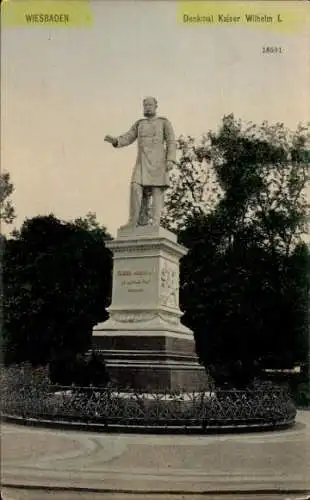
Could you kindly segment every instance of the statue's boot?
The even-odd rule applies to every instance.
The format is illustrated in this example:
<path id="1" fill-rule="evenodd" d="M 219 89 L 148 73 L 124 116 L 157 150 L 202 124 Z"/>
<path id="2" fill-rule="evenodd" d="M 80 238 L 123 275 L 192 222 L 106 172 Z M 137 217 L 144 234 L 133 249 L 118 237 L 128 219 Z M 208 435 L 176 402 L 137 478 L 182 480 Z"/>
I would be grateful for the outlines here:
<path id="1" fill-rule="evenodd" d="M 143 190 L 142 186 L 136 183 L 132 182 L 131 184 L 130 191 L 130 195 L 129 220 L 127 224 L 127 226 L 134 226 L 138 225 L 141 207 L 142 200 Z"/>
<path id="2" fill-rule="evenodd" d="M 150 203 L 152 195 L 152 191 L 151 187 L 143 187 L 143 191 L 141 205 L 140 213 L 138 221 L 139 226 L 140 225 L 148 225 L 150 222 Z"/>

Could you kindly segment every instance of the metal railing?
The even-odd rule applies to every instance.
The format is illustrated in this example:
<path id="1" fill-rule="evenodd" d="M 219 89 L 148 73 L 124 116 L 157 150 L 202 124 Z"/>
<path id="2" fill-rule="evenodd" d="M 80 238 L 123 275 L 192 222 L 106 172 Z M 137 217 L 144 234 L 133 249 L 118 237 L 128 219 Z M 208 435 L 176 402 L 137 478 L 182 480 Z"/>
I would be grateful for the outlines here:
<path id="1" fill-rule="evenodd" d="M 20 386 L 14 390 L 2 390 L 2 415 L 47 421 L 70 422 L 101 425 L 107 427 L 116 425 L 125 427 L 142 426 L 197 427 L 203 429 L 227 426 L 274 426 L 293 423 L 296 415 L 296 408 L 287 390 L 280 388 L 270 388 L 247 390 L 219 390 L 207 392 L 187 393 L 183 392 L 173 393 L 140 393 L 130 390 L 123 392 L 111 387 L 102 388 L 88 387 L 64 387 L 60 386 L 47 388 L 28 386 Z"/>

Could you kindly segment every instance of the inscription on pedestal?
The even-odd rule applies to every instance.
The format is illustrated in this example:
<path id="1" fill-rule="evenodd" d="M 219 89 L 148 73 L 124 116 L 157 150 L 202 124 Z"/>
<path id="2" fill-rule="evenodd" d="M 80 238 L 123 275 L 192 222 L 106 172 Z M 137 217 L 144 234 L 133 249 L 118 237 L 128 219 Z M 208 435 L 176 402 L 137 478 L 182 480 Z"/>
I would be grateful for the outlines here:
<path id="1" fill-rule="evenodd" d="M 120 270 L 117 272 L 117 276 L 121 281 L 121 287 L 127 289 L 127 291 L 131 293 L 144 292 L 146 287 L 151 284 L 151 277 L 152 273 L 147 270 L 138 270 L 134 271 L 128 270 Z"/>
<path id="2" fill-rule="evenodd" d="M 113 319 L 119 322 L 129 323 L 144 322 L 150 321 L 154 319 L 156 317 L 156 313 L 152 313 L 137 311 L 139 312 L 123 312 L 125 313 L 116 312 L 112 313 L 112 315 Z"/>

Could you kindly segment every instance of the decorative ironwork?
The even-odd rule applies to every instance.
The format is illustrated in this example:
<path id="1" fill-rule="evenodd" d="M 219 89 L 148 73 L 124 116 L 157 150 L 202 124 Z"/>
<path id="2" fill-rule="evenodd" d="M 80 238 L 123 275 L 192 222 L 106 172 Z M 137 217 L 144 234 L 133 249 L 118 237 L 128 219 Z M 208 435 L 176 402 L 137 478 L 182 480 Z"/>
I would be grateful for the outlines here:
<path id="1" fill-rule="evenodd" d="M 2 392 L 2 415 L 39 419 L 61 422 L 75 422 L 99 424 L 106 426 L 121 426 L 126 429 L 133 426 L 150 427 L 197 427 L 203 430 L 210 428 L 220 428 L 224 426 L 276 426 L 293 423 L 296 415 L 296 409 L 288 392 L 281 388 L 273 388 L 246 390 L 220 390 L 213 392 L 181 393 L 171 393 L 167 392 L 162 394 L 152 393 L 145 394 L 132 391 L 121 392 L 110 386 L 105 388 L 98 388 L 54 387 L 45 392 L 32 387 L 18 387 L 13 391 Z"/>

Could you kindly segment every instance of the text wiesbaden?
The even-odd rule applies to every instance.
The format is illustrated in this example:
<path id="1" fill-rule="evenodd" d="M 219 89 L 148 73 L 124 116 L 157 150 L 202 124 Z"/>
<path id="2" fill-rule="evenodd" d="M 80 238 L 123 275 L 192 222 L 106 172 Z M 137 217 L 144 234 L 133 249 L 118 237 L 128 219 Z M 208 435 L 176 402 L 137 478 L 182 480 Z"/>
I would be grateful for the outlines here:
<path id="1" fill-rule="evenodd" d="M 27 23 L 34 24 L 60 24 L 58 23 L 68 24 L 70 20 L 69 18 L 69 14 L 62 14 L 64 13 L 56 14 L 40 14 L 34 13 L 36 14 L 25 14 L 25 18 Z"/>

